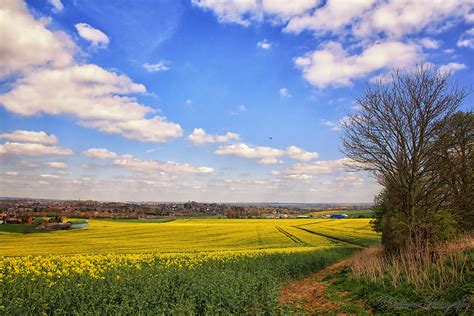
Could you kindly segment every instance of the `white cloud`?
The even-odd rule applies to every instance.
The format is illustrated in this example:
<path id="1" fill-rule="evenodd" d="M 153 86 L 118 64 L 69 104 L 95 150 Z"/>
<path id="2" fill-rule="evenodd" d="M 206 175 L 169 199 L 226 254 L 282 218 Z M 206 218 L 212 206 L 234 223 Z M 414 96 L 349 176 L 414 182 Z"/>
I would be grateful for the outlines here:
<path id="1" fill-rule="evenodd" d="M 283 1 L 261 0 L 263 1 L 253 0 L 236 0 L 232 1 L 208 0 L 192 0 L 193 4 L 204 9 L 212 11 L 221 23 L 236 23 L 245 26 L 250 25 L 252 21 L 263 21 L 265 17 L 275 22 L 285 22 L 291 17 L 301 14 L 310 9 L 320 0 L 303 0 Z"/>
<path id="2" fill-rule="evenodd" d="M 61 12 L 64 8 L 63 4 L 62 4 L 61 0 L 48 0 L 48 1 L 53 7 L 56 12 Z"/>
<path id="3" fill-rule="evenodd" d="M 61 177 L 57 175 L 45 174 L 41 174 L 40 176 L 41 178 L 52 179 L 58 179 Z"/>
<path id="4" fill-rule="evenodd" d="M 71 40 L 64 34 L 50 32 L 45 26 L 45 22 L 33 18 L 22 3 L 9 0 L 0 10 L 0 25 L 1 37 L 0 48 L 2 62 L 0 66 L 0 76 L 24 72 L 25 76 L 11 84 L 11 89 L 0 95 L 0 104 L 9 111 L 18 114 L 28 116 L 44 113 L 53 115 L 70 114 L 83 120 L 82 125 L 96 128 L 107 133 L 116 133 L 128 138 L 142 141 L 163 142 L 183 135 L 179 124 L 168 122 L 164 117 L 156 116 L 147 119 L 147 115 L 156 111 L 150 107 L 140 104 L 132 95 L 138 93 L 146 93 L 146 89 L 143 85 L 135 83 L 127 76 L 106 70 L 94 64 L 75 64 L 73 53 L 75 47 Z M 105 39 L 92 32 L 87 36 L 96 44 L 105 43 Z M 15 29 L 15 35 L 3 31 Z"/>
<path id="5" fill-rule="evenodd" d="M 312 175 L 302 174 L 292 174 L 284 176 L 285 179 L 292 180 L 298 180 L 307 181 L 312 179 L 313 177 Z"/>
<path id="6" fill-rule="evenodd" d="M 424 47 L 430 49 L 436 49 L 440 47 L 441 45 L 440 41 L 434 40 L 430 38 L 425 37 L 420 40 L 420 44 Z"/>
<path id="7" fill-rule="evenodd" d="M 272 164 L 283 163 L 278 159 L 285 156 L 293 159 L 303 161 L 308 161 L 317 158 L 318 154 L 319 153 L 306 151 L 296 146 L 290 146 L 285 150 L 278 149 L 270 147 L 262 146 L 252 147 L 243 143 L 229 145 L 220 147 L 214 152 L 218 155 L 226 155 L 258 160 L 258 163 L 263 164 Z"/>
<path id="8" fill-rule="evenodd" d="M 12 90 L 0 96 L 0 101 L 7 110 L 22 115 L 34 115 L 42 112 L 54 115 L 63 113 L 72 114 L 84 119 L 101 119 L 118 120 L 137 119 L 152 111 L 152 109 L 137 103 L 133 98 L 122 96 L 126 94 L 147 92 L 143 85 L 133 83 L 127 76 L 114 73 L 92 64 L 77 65 L 61 69 L 43 69 L 29 74 L 15 83 Z"/>
<path id="9" fill-rule="evenodd" d="M 285 21 L 294 16 L 297 16 L 309 10 L 319 3 L 319 0 L 301 0 L 285 1 L 263 0 L 261 10 L 271 17 L 274 16 L 283 21 Z"/>
<path id="10" fill-rule="evenodd" d="M 43 131 L 35 132 L 37 131 L 16 130 L 12 133 L 8 133 L 0 134 L 0 138 L 5 139 L 16 142 L 37 143 L 47 145 L 52 145 L 57 143 L 59 141 L 55 135 L 49 135 Z"/>
<path id="11" fill-rule="evenodd" d="M 285 155 L 295 160 L 304 161 L 309 161 L 317 158 L 319 154 L 316 152 L 309 152 L 302 149 L 296 146 L 288 146 L 286 150 Z"/>
<path id="12" fill-rule="evenodd" d="M 143 117 L 147 114 L 155 111 L 151 108 L 140 104 L 134 99 L 123 94 L 140 93 L 147 91 L 143 85 L 134 83 L 126 76 L 107 71 L 93 64 L 78 65 L 62 69 L 46 69 L 32 73 L 14 84 L 14 89 L 0 96 L 0 101 L 7 110 L 22 115 L 32 115 L 42 112 L 55 115 L 63 113 L 72 114 L 86 121 L 80 122 L 83 126 L 96 128 L 104 132 L 119 134 L 126 138 L 152 142 L 164 142 L 174 138 L 182 136 L 182 129 L 177 123 L 168 122 L 164 117 L 156 116 L 149 119 Z M 61 89 L 53 88 L 60 85 Z"/>
<path id="13" fill-rule="evenodd" d="M 322 125 L 329 127 L 330 130 L 334 131 L 338 131 L 342 130 L 343 125 L 348 122 L 349 118 L 348 116 L 345 116 L 337 120 L 331 120 L 321 119 L 320 121 Z M 357 110 L 360 110 L 360 108 L 361 107 L 357 106 L 352 107 Z"/>
<path id="14" fill-rule="evenodd" d="M 67 164 L 66 164 L 62 162 L 47 162 L 46 165 L 52 168 L 61 169 L 66 169 L 68 168 Z"/>
<path id="15" fill-rule="evenodd" d="M 160 171 L 168 173 L 179 174 L 209 174 L 214 172 L 214 169 L 209 167 L 195 167 L 189 164 L 184 163 L 180 163 L 169 161 L 165 162 L 153 160 L 146 160 L 136 159 L 131 155 L 125 154 L 127 155 L 122 155 L 116 159 L 113 160 L 113 164 L 119 166 L 125 167 L 131 169 L 141 171 Z"/>
<path id="16" fill-rule="evenodd" d="M 162 60 L 155 64 L 151 64 L 147 63 L 143 64 L 143 67 L 146 71 L 151 72 L 157 72 L 166 71 L 170 69 L 169 66 L 165 65 L 168 63 L 166 61 Z"/>
<path id="17" fill-rule="evenodd" d="M 419 46 L 400 42 L 388 41 L 368 47 L 359 54 L 349 55 L 347 51 L 338 42 L 327 42 L 321 49 L 308 53 L 304 56 L 295 58 L 295 63 L 303 72 L 304 78 L 310 83 L 321 88 L 332 85 L 339 86 L 350 85 L 353 79 L 359 78 L 367 75 L 377 70 L 398 67 L 402 67 L 412 65 L 422 58 Z"/>
<path id="18" fill-rule="evenodd" d="M 133 170 L 145 172 L 152 172 L 157 171 L 174 174 L 209 174 L 214 172 L 214 169 L 209 167 L 196 167 L 186 163 L 179 163 L 171 161 L 145 160 L 136 158 L 132 155 L 128 154 L 124 154 L 120 155 L 104 148 L 92 148 L 82 152 L 82 155 L 91 158 L 97 159 L 110 160 L 113 165 L 127 168 Z"/>
<path id="19" fill-rule="evenodd" d="M 272 46 L 270 42 L 268 42 L 265 38 L 263 41 L 259 41 L 257 44 L 257 47 L 260 48 L 267 50 L 271 48 L 271 46 Z"/>
<path id="20" fill-rule="evenodd" d="M 83 152 L 82 151 L 82 155 L 90 158 L 99 159 L 108 159 L 117 157 L 117 154 L 104 148 L 91 148 L 87 150 Z"/>
<path id="21" fill-rule="evenodd" d="M 227 132 L 226 134 L 222 135 L 215 135 L 207 134 L 205 130 L 201 128 L 195 128 L 192 133 L 188 136 L 188 140 L 193 143 L 196 144 L 219 143 L 223 143 L 231 141 L 238 141 L 240 140 L 240 136 L 236 133 L 232 132 Z"/>
<path id="22" fill-rule="evenodd" d="M 290 94 L 288 89 L 286 88 L 281 88 L 279 91 L 280 96 L 285 97 L 291 97 L 291 94 Z"/>
<path id="23" fill-rule="evenodd" d="M 107 35 L 98 29 L 95 28 L 86 23 L 79 23 L 74 25 L 76 26 L 75 27 L 79 35 L 79 36 L 88 41 L 91 42 L 93 47 L 104 47 L 108 45 L 109 41 L 109 39 Z"/>
<path id="24" fill-rule="evenodd" d="M 70 38 L 64 32 L 53 32 L 47 29 L 48 19 L 35 19 L 28 11 L 25 4 L 21 1 L 13 0 L 2 0 L 0 7 L 0 74 L 0 78 L 3 78 L 30 70 L 34 67 L 48 63 L 49 67 L 62 67 L 73 63 L 73 55 L 77 48 Z"/>
<path id="25" fill-rule="evenodd" d="M 25 143 L 7 142 L 0 145 L 0 154 L 8 155 L 31 156 L 54 155 L 72 155 L 73 152 L 69 149 L 57 146 L 47 146 L 42 144 L 30 143 Z"/>
<path id="26" fill-rule="evenodd" d="M 453 21 L 464 16 L 471 5 L 467 2 L 452 0 L 444 1 L 391 1 L 378 3 L 373 9 L 365 13 L 362 19 L 353 26 L 353 33 L 362 38 L 376 36 L 381 33 L 385 34 L 386 36 L 400 38 L 405 35 L 418 32 L 427 29 L 432 32 L 437 31 L 447 19 Z"/>
<path id="27" fill-rule="evenodd" d="M 464 64 L 458 63 L 448 63 L 448 64 L 440 66 L 438 70 L 438 71 L 442 73 L 446 73 L 448 72 L 453 73 L 460 70 L 465 69 L 468 67 Z"/>
<path id="28" fill-rule="evenodd" d="M 373 5 L 374 1 L 372 0 L 361 0 L 357 1 L 353 1 L 349 3 L 342 1 L 328 1 L 326 5 L 316 10 L 311 14 L 307 14 L 295 17 L 291 19 L 285 29 L 285 31 L 298 33 L 305 30 L 310 30 L 318 32 L 336 32 L 342 30 L 347 25 L 351 23 L 356 19 L 361 16 Z"/>
<path id="29" fill-rule="evenodd" d="M 448 18 L 451 24 L 463 19 L 468 22 L 472 18 L 469 12 L 473 6 L 467 1 L 448 0 L 444 1 L 386 1 L 364 0 L 353 1 L 349 4 L 343 1 L 329 1 L 323 6 L 304 14 L 292 17 L 286 27 L 284 31 L 298 33 L 308 30 L 317 33 L 349 34 L 363 39 L 372 38 L 377 38 L 381 35 L 392 39 L 419 32 L 423 30 L 433 33 L 446 26 Z"/>
<path id="30" fill-rule="evenodd" d="M 226 155 L 235 156 L 252 159 L 258 159 L 258 162 L 262 164 L 274 164 L 279 162 L 278 157 L 284 156 L 284 152 L 285 151 L 269 147 L 260 146 L 256 147 L 251 147 L 243 143 L 236 144 L 225 146 L 221 146 L 214 152 L 218 155 Z"/>
<path id="31" fill-rule="evenodd" d="M 457 46 L 460 47 L 467 47 L 473 49 L 474 49 L 474 28 L 471 28 L 462 34 L 457 42 Z"/>
<path id="32" fill-rule="evenodd" d="M 105 120 L 91 121 L 81 121 L 80 125 L 87 127 L 96 128 L 103 132 L 110 134 L 119 134 L 126 138 L 137 140 L 144 142 L 155 142 L 162 143 L 183 136 L 183 131 L 180 125 L 175 123 L 169 122 L 164 118 L 159 116 L 156 116 L 150 119 L 144 119 L 121 121 L 109 121 Z"/>
<path id="33" fill-rule="evenodd" d="M 291 166 L 283 170 L 282 173 L 289 175 L 303 175 L 326 174 L 335 172 L 340 170 L 344 170 L 346 168 L 345 164 L 349 163 L 351 161 L 347 158 L 342 158 L 335 160 L 326 160 L 316 161 L 312 163 L 298 163 Z"/>
<path id="34" fill-rule="evenodd" d="M 4 175 L 9 176 L 16 176 L 20 174 L 18 172 L 10 171 L 9 171 L 4 173 L 6 174 Z"/>

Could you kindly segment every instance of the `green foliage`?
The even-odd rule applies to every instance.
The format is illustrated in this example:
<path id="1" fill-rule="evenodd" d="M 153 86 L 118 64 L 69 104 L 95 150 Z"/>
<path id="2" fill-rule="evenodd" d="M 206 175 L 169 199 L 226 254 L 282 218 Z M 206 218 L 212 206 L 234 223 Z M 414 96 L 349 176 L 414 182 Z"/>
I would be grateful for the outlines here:
<path id="1" fill-rule="evenodd" d="M 343 247 L 303 253 L 283 254 L 270 254 L 253 258 L 245 258 L 229 261 L 210 260 L 198 266 L 190 267 L 147 265 L 110 270 L 106 274 L 104 278 L 92 278 L 86 275 L 55 277 L 54 284 L 43 278 L 34 279 L 20 275 L 5 275 L 0 287 L 0 295 L 5 315 L 36 315 L 44 313 L 55 315 L 73 314 L 84 315 L 117 315 L 140 314 L 148 315 L 167 314 L 271 314 L 279 312 L 278 299 L 279 285 L 283 282 L 300 277 L 312 271 L 317 270 L 351 255 L 356 249 Z"/>

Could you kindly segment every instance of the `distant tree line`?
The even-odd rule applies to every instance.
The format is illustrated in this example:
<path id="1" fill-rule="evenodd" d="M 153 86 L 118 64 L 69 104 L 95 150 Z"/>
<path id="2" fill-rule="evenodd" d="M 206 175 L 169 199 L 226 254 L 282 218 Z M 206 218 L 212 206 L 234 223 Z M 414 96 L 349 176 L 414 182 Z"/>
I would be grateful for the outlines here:
<path id="1" fill-rule="evenodd" d="M 413 71 L 397 70 L 393 72 L 389 82 L 380 81 L 373 85 L 369 85 L 361 97 L 355 100 L 360 110 L 344 123 L 344 134 L 342 140 L 342 150 L 351 160 L 350 167 L 371 172 L 382 186 L 383 190 L 376 198 L 376 218 L 373 223 L 376 230 L 382 232 L 382 242 L 386 251 L 391 252 L 404 250 L 410 247 L 427 249 L 443 241 L 453 239 L 463 232 L 472 232 L 474 223 L 474 159 L 473 155 L 474 135 L 474 116 L 472 111 L 466 112 L 459 111 L 460 106 L 467 96 L 467 91 L 451 81 L 450 73 L 441 73 L 430 66 L 420 65 Z"/>

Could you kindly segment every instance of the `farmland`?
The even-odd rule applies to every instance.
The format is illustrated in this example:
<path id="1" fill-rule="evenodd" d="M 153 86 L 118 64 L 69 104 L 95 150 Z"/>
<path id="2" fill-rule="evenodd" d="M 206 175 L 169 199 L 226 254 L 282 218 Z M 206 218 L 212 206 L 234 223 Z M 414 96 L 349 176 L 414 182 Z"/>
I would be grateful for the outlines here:
<path id="1" fill-rule="evenodd" d="M 87 229 L 30 234 L 0 232 L 0 262 L 1 276 L 0 291 L 5 301 L 0 306 L 8 314 L 30 314 L 97 313 L 101 314 L 124 313 L 141 310 L 150 313 L 182 312 L 187 313 L 228 313 L 273 312 L 280 308 L 277 303 L 278 289 L 281 284 L 342 259 L 356 251 L 357 245 L 378 244 L 379 236 L 371 231 L 368 219 L 332 220 L 287 219 L 277 220 L 250 220 L 185 219 L 173 221 L 152 223 L 91 220 Z"/>

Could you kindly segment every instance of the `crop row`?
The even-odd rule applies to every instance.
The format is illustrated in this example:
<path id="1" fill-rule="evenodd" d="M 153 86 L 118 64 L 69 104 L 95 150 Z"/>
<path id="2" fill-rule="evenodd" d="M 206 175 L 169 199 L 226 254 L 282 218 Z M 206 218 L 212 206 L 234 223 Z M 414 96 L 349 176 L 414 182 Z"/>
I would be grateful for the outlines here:
<path id="1" fill-rule="evenodd" d="M 10 315 L 53 314 L 161 314 L 179 313 L 194 314 L 224 314 L 273 313 L 278 311 L 278 292 L 281 282 L 299 277 L 350 255 L 355 249 L 342 247 L 326 248 L 299 248 L 268 251 L 220 252 L 213 253 L 164 255 L 148 254 L 122 255 L 56 256 L 39 257 L 0 258 L 0 297 L 4 298 L 0 306 L 0 312 Z"/>

